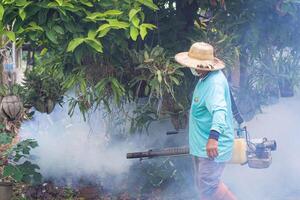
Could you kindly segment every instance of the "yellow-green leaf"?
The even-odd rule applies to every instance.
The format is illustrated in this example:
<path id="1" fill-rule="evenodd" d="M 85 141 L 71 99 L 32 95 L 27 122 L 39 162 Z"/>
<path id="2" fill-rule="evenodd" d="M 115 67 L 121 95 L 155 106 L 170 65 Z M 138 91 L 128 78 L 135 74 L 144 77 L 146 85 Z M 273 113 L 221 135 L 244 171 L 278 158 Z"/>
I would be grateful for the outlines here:
<path id="1" fill-rule="evenodd" d="M 130 29 L 130 35 L 132 39 L 132 40 L 136 41 L 139 34 L 139 32 L 137 28 L 133 26 L 131 26 Z"/>
<path id="2" fill-rule="evenodd" d="M 54 0 L 59 4 L 57 5 L 62 6 L 64 2 L 62 1 L 64 0 Z"/>
<path id="3" fill-rule="evenodd" d="M 137 1 L 144 5 L 153 10 L 158 10 L 159 8 L 154 4 L 152 0 L 139 0 Z"/>
<path id="4" fill-rule="evenodd" d="M 85 42 L 86 43 L 98 52 L 101 53 L 103 52 L 103 47 L 101 43 L 95 39 L 86 39 Z"/>
<path id="5" fill-rule="evenodd" d="M 134 9 L 134 8 L 130 10 L 129 15 L 129 20 L 131 21 L 134 16 L 136 16 L 137 13 L 141 11 L 141 8 L 137 9 Z"/>
<path id="6" fill-rule="evenodd" d="M 93 4 L 87 0 L 80 0 L 80 4 L 81 3 L 89 7 L 93 7 Z"/>
<path id="7" fill-rule="evenodd" d="M 111 25 L 106 23 L 107 24 L 103 24 L 98 28 L 97 32 L 100 32 L 111 27 Z"/>
<path id="8" fill-rule="evenodd" d="M 142 39 L 144 40 L 145 36 L 147 35 L 147 31 L 145 27 L 144 26 L 140 26 L 140 34 Z"/>
<path id="9" fill-rule="evenodd" d="M 136 16 L 135 15 L 132 19 L 132 21 L 131 21 L 134 26 L 138 28 L 139 26 L 140 21 L 138 17 Z"/>
<path id="10" fill-rule="evenodd" d="M 26 13 L 24 9 L 25 8 L 21 8 L 19 11 L 19 15 L 23 21 L 26 17 Z"/>
<path id="11" fill-rule="evenodd" d="M 47 53 L 48 49 L 47 48 L 43 48 L 40 54 L 42 56 L 43 56 Z"/>
<path id="12" fill-rule="evenodd" d="M 106 36 L 104 35 L 108 35 L 107 34 L 110 30 L 110 28 L 106 28 L 106 29 L 100 31 L 99 35 L 97 36 L 100 38 Z"/>
<path id="13" fill-rule="evenodd" d="M 4 15 L 4 11 L 5 11 L 3 6 L 4 5 L 0 4 L 0 22 L 2 20 Z"/>
<path id="14" fill-rule="evenodd" d="M 129 27 L 129 23 L 117 20 L 118 19 L 107 19 L 107 20 L 112 27 L 114 28 L 125 29 Z"/>
<path id="15" fill-rule="evenodd" d="M 155 26 L 155 25 L 147 23 L 143 23 L 142 25 L 141 23 L 141 26 L 145 26 L 144 27 L 149 29 L 152 30 L 158 27 Z"/>
<path id="16" fill-rule="evenodd" d="M 15 41 L 16 40 L 15 33 L 11 31 L 5 31 L 4 33 L 11 41 Z"/>
<path id="17" fill-rule="evenodd" d="M 107 10 L 109 11 L 105 11 L 103 14 L 106 16 L 112 16 L 121 15 L 123 12 L 119 10 Z"/>
<path id="18" fill-rule="evenodd" d="M 27 0 L 16 0 L 15 2 L 18 7 L 22 7 L 26 5 L 27 4 L 28 4 Z"/>
<path id="19" fill-rule="evenodd" d="M 69 52 L 73 52 L 78 46 L 84 42 L 84 38 L 76 38 L 72 40 L 71 40 L 69 44 L 68 43 L 67 51 Z"/>
<path id="20" fill-rule="evenodd" d="M 88 33 L 88 38 L 93 39 L 96 37 L 97 33 L 98 32 L 94 30 L 90 30 Z"/>

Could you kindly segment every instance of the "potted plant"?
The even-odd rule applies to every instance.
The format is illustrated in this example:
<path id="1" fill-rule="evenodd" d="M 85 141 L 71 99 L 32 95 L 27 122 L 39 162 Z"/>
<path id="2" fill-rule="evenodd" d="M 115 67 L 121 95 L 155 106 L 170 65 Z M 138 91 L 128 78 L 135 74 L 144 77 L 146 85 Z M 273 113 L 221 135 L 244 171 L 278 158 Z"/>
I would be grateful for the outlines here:
<path id="1" fill-rule="evenodd" d="M 12 188 L 14 183 L 18 182 L 22 182 L 31 184 L 35 184 L 40 183 L 42 178 L 41 174 L 36 171 L 40 168 L 35 164 L 31 163 L 29 158 L 30 150 L 38 146 L 37 142 L 31 139 L 29 139 L 19 142 L 18 137 L 13 137 L 10 133 L 6 132 L 4 127 L 5 126 L 1 125 L 0 130 L 1 130 L 0 135 L 0 151 L 1 155 L 0 162 L 0 166 L 2 170 L 0 176 L 0 194 L 1 200 L 10 200 L 12 195 Z"/>
<path id="2" fill-rule="evenodd" d="M 4 154 L 8 148 L 9 149 L 13 142 L 12 136 L 9 133 L 5 132 L 5 126 L 1 124 L 0 125 L 0 131 L 1 129 L 0 136 L 0 156 L 1 154 L 0 161 L 0 167 L 6 164 L 7 164 L 7 159 L 4 155 Z M 13 187 L 12 183 L 3 179 L 0 182 L 0 194 L 1 200 L 3 197 L 3 200 L 10 200 L 12 196 L 13 191 Z"/>
<path id="3" fill-rule="evenodd" d="M 26 71 L 24 85 L 24 89 L 26 90 L 26 94 L 25 99 L 26 103 L 36 108 L 40 112 L 48 114 L 52 112 L 54 108 L 56 103 L 61 103 L 62 101 L 64 92 L 62 88 L 62 82 L 63 77 L 62 72 L 58 69 L 53 67 L 43 68 L 38 66 L 27 72 Z"/>

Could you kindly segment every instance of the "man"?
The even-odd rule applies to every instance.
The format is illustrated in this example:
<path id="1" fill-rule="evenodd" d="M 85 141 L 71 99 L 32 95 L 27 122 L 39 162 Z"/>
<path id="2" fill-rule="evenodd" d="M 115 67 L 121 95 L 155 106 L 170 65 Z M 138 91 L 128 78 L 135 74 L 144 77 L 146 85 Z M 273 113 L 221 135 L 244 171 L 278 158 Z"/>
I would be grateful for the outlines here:
<path id="1" fill-rule="evenodd" d="M 189 121 L 189 138 L 190 154 L 192 154 L 194 159 L 196 184 L 199 191 L 201 200 L 236 200 L 236 198 L 224 184 L 220 179 L 225 166 L 225 162 L 230 160 L 232 155 L 234 138 L 233 119 L 231 104 L 230 93 L 228 83 L 221 69 L 225 68 L 225 64 L 220 60 L 214 56 L 213 47 L 205 42 L 198 42 L 193 44 L 188 52 L 178 53 L 175 57 L 176 61 L 182 65 L 189 67 L 194 75 L 200 78 L 194 90 Z"/>

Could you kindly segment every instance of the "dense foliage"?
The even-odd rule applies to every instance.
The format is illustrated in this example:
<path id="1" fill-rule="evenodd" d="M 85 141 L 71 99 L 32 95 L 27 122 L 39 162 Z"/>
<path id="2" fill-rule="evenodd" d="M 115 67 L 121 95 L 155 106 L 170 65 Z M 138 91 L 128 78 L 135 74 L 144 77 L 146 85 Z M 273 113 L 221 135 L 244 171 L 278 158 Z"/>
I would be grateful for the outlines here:
<path id="1" fill-rule="evenodd" d="M 135 118 L 155 120 L 165 114 L 170 115 L 178 125 L 179 114 L 184 117 L 189 107 L 189 97 L 196 81 L 188 71 L 177 66 L 172 58 L 176 52 L 188 50 L 192 41 L 204 41 L 214 44 L 216 51 L 216 55 L 224 60 L 227 66 L 226 74 L 229 80 L 241 78 L 239 83 L 234 85 L 241 109 L 246 114 L 255 111 L 260 105 L 268 103 L 274 98 L 278 98 L 281 90 L 292 90 L 299 77 L 297 72 L 299 67 L 298 38 L 300 32 L 299 25 L 299 0 L 232 1 L 216 0 L 155 0 L 127 0 L 123 1 L 113 0 L 57 0 L 53 1 L 45 0 L 34 1 L 24 0 L 2 0 L 0 6 L 0 33 L 8 39 L 6 45 L 12 40 L 28 51 L 28 62 L 35 67 L 42 68 L 50 72 L 57 68 L 61 69 L 57 87 L 61 85 L 61 90 L 56 90 L 58 96 L 52 99 L 56 102 L 60 102 L 61 94 L 71 89 L 75 90 L 75 95 L 68 95 L 71 115 L 77 105 L 84 115 L 88 110 L 104 104 L 109 110 L 113 102 L 118 105 L 144 97 L 149 99 L 148 103 Z M 28 74 L 27 79 L 33 78 L 35 70 Z M 47 79 L 41 79 L 41 85 L 47 85 Z M 45 93 L 52 93 L 49 88 Z M 28 90 L 31 84 L 27 82 Z"/>

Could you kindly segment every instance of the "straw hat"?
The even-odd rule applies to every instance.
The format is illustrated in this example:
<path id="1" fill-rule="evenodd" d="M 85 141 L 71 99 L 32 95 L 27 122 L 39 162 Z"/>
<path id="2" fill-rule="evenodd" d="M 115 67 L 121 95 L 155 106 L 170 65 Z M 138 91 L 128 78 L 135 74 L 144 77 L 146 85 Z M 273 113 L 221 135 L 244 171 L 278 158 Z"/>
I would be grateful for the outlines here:
<path id="1" fill-rule="evenodd" d="M 214 56 L 214 51 L 213 46 L 207 43 L 202 42 L 198 42 L 193 44 L 190 48 L 189 52 L 182 52 L 175 55 L 175 60 L 182 65 L 185 66 L 192 68 L 197 69 L 204 71 L 214 71 L 219 70 L 225 68 L 225 66 L 224 62 Z"/>

